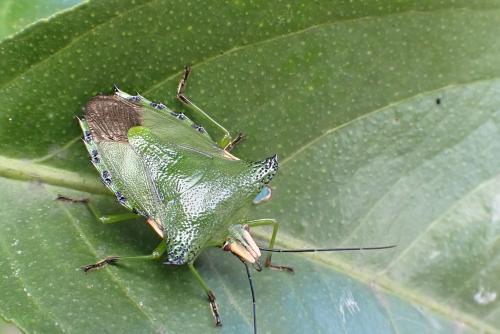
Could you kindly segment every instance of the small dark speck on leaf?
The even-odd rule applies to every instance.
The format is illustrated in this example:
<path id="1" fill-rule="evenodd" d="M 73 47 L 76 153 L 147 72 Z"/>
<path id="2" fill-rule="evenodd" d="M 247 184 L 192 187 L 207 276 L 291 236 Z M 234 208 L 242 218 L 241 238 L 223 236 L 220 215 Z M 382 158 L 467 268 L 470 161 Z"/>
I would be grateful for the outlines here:
<path id="1" fill-rule="evenodd" d="M 436 99 L 436 104 L 439 105 L 441 104 L 441 99 L 439 98 Z"/>

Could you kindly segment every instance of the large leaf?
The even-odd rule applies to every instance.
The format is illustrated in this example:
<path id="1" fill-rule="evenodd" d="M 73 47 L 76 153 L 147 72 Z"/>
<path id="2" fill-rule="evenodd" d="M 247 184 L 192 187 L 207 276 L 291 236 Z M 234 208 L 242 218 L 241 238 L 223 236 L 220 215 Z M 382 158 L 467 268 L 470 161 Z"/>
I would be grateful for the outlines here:
<path id="1" fill-rule="evenodd" d="M 165 101 L 180 110 L 173 97 L 183 64 L 195 65 L 188 95 L 233 132 L 244 131 L 248 138 L 234 153 L 250 161 L 277 152 L 282 160 L 279 175 L 274 182 L 274 200 L 251 211 L 251 217 L 274 217 L 281 221 L 280 246 L 291 247 L 398 244 L 395 250 L 338 254 L 276 256 L 274 260 L 295 266 L 296 275 L 266 271 L 254 274 L 259 330 L 266 332 L 498 332 L 500 307 L 498 299 L 500 264 L 498 253 L 500 164 L 500 78 L 500 5 L 497 1 L 409 2 L 371 2 L 360 4 L 320 1 L 304 5 L 270 2 L 249 3 L 132 1 L 91 1 L 0 44 L 0 176 L 0 276 L 0 314 L 27 332 L 228 332 L 251 332 L 251 302 L 243 267 L 234 256 L 210 249 L 197 261 L 201 273 L 217 294 L 224 322 L 222 329 L 213 329 L 204 294 L 186 269 L 151 263 L 125 264 L 85 275 L 77 267 L 109 254 L 146 254 L 159 240 L 141 220 L 109 226 L 99 225 L 84 206 L 54 201 L 58 194 L 90 198 L 105 212 L 123 211 L 100 183 L 85 153 L 74 117 L 90 97 L 117 82 L 122 89 Z"/>

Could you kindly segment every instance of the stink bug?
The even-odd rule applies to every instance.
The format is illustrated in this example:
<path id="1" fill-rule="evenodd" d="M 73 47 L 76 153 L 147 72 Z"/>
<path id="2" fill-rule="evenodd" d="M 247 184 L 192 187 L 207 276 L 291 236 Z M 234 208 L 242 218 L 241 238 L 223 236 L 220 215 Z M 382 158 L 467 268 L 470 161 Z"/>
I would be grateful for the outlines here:
<path id="1" fill-rule="evenodd" d="M 274 248 L 279 225 L 274 219 L 244 220 L 241 209 L 252 202 L 257 204 L 271 198 L 271 190 L 267 185 L 278 171 L 278 159 L 276 154 L 257 162 L 246 162 L 231 154 L 230 150 L 244 137 L 240 134 L 233 140 L 228 131 L 189 100 L 184 93 L 190 69 L 186 67 L 177 89 L 177 98 L 183 103 L 200 119 L 206 119 L 207 125 L 222 133 L 217 141 L 212 140 L 204 127 L 193 123 L 188 116 L 172 111 L 165 104 L 150 101 L 139 95 L 130 95 L 116 88 L 112 96 L 96 96 L 89 101 L 85 109 L 85 117 L 79 120 L 83 135 L 83 142 L 89 153 L 93 164 L 98 171 L 103 182 L 116 196 L 117 201 L 132 212 L 125 214 L 104 217 L 99 214 L 91 203 L 86 201 L 90 210 L 101 222 L 110 223 L 143 216 L 147 222 L 162 239 L 152 254 L 133 258 L 154 259 L 163 258 L 163 263 L 173 265 L 187 265 L 207 295 L 216 325 L 222 325 L 214 292 L 207 285 L 194 267 L 194 262 L 203 249 L 209 247 L 219 247 L 236 255 L 245 265 L 253 299 L 254 332 L 256 332 L 255 299 L 249 264 L 261 271 L 261 251 L 268 252 L 263 266 L 285 271 L 292 272 L 290 267 L 274 265 L 271 260 L 272 252 L 297 252 L 336 251 L 391 248 L 395 246 L 316 249 L 284 250 Z M 270 225 L 273 229 L 268 248 L 260 248 L 250 234 L 250 227 Z M 119 256 L 109 256 L 102 260 L 83 267 L 84 272 L 131 258 Z"/>

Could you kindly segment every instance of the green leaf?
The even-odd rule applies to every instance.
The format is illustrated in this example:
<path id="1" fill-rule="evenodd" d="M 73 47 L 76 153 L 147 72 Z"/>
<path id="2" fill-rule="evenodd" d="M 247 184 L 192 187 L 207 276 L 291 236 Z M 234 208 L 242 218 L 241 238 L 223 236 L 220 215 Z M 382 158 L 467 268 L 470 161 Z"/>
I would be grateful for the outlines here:
<path id="1" fill-rule="evenodd" d="M 90 198 L 105 212 L 123 211 L 102 185 L 87 158 L 75 118 L 92 95 L 110 91 L 112 83 L 182 110 L 174 95 L 183 65 L 194 65 L 187 95 L 233 132 L 244 131 L 248 137 L 233 153 L 247 160 L 261 159 L 276 151 L 280 157 L 280 170 L 273 184 L 273 201 L 252 210 L 251 217 L 270 217 L 280 220 L 279 244 L 283 247 L 365 246 L 399 244 L 397 248 L 383 251 L 303 255 L 276 255 L 273 260 L 296 267 L 295 276 L 266 270 L 254 273 L 258 326 L 261 332 L 409 333 L 420 332 L 500 332 L 499 275 L 500 202 L 497 190 L 500 185 L 500 42 L 500 4 L 496 1 L 419 1 L 351 3 L 320 1 L 304 4 L 269 2 L 245 2 L 91 1 L 0 43 L 0 276 L 0 315 L 27 332 L 147 332 L 251 332 L 250 293 L 243 266 L 235 257 L 216 249 L 208 250 L 196 264 L 217 296 L 225 326 L 214 330 L 205 295 L 185 268 L 152 263 L 124 264 L 84 275 L 78 267 L 108 255 L 148 254 L 159 240 L 142 220 L 107 226 L 97 223 L 84 206 L 56 201 L 57 194 Z M 265 230 L 252 230 L 263 239 L 270 237 Z"/>
<path id="2" fill-rule="evenodd" d="M 49 16 L 57 12 L 70 7 L 79 3 L 81 0 L 46 0 L 42 2 L 31 0 L 3 0 L 0 6 L 0 39 L 2 39 L 9 35 L 16 33 L 26 26 L 38 20 Z"/>

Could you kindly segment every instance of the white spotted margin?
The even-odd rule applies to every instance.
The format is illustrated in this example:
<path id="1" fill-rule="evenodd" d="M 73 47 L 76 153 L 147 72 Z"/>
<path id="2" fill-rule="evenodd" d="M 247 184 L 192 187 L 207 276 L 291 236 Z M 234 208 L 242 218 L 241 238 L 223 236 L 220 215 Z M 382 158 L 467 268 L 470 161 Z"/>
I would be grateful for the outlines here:
<path id="1" fill-rule="evenodd" d="M 155 102 L 151 101 L 144 97 L 139 94 L 135 95 L 131 95 L 119 89 L 115 85 L 115 95 L 141 106 L 147 108 L 152 108 L 158 110 L 162 110 L 176 118 L 184 122 L 191 127 L 196 131 L 202 134 L 208 138 L 212 140 L 209 135 L 202 126 L 196 124 L 183 113 L 177 113 L 168 108 L 166 105 L 160 102 Z"/>
<path id="2" fill-rule="evenodd" d="M 122 193 L 115 187 L 112 179 L 112 175 L 109 173 L 109 169 L 106 165 L 106 162 L 102 159 L 100 150 L 93 140 L 88 124 L 85 119 L 78 118 L 79 123 L 83 133 L 84 134 L 83 141 L 88 152 L 89 153 L 91 162 L 98 171 L 100 175 L 102 182 L 116 195 L 118 202 L 130 210 L 136 212 L 136 209 L 131 206 L 126 199 Z"/>

